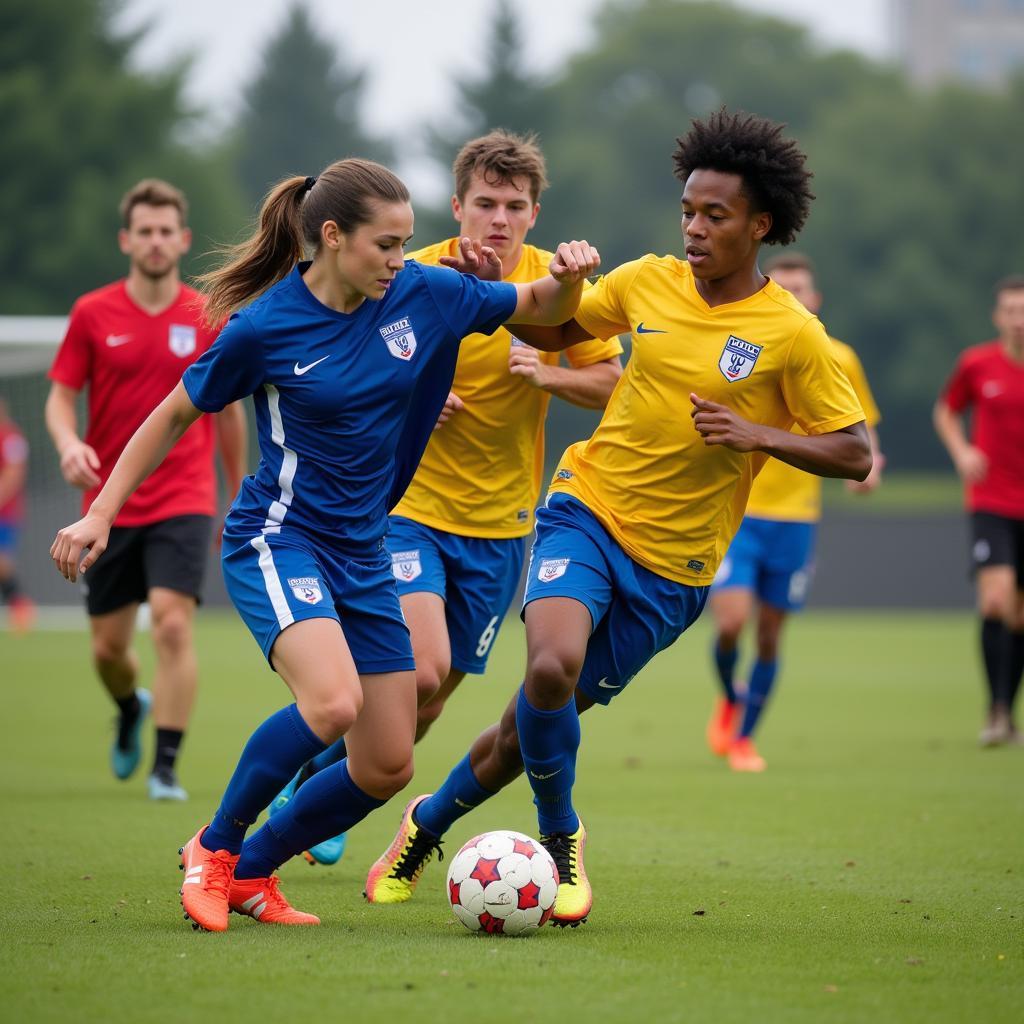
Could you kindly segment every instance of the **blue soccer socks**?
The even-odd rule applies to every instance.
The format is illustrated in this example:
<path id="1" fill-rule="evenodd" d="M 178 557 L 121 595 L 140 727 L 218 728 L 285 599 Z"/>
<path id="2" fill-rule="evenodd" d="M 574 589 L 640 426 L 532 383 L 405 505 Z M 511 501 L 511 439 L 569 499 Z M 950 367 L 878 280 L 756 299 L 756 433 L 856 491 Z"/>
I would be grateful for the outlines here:
<path id="1" fill-rule="evenodd" d="M 437 837 L 443 836 L 454 822 L 495 794 L 480 785 L 470 764 L 470 756 L 468 753 L 452 770 L 438 791 L 415 807 L 413 815 L 416 824 Z"/>
<path id="2" fill-rule="evenodd" d="M 323 750 L 326 745 L 312 732 L 293 703 L 275 713 L 260 725 L 248 740 L 211 824 L 202 835 L 201 844 L 208 850 L 226 849 L 233 854 L 240 852 L 246 830 L 302 764 Z"/>
<path id="3" fill-rule="evenodd" d="M 574 834 L 579 827 L 579 820 L 572 804 L 572 788 L 575 778 L 576 757 L 580 741 L 579 717 L 573 697 L 561 708 L 551 711 L 536 709 L 526 697 L 525 686 L 520 690 L 516 708 L 516 723 L 526 774 L 534 793 L 534 801 L 537 807 L 540 832 L 545 835 L 556 833 Z"/>
<path id="4" fill-rule="evenodd" d="M 348 831 L 371 812 L 387 802 L 367 794 L 350 777 L 346 759 L 315 774 L 299 788 L 292 800 L 271 819 L 266 822 L 245 844 L 235 872 L 238 878 L 267 878 L 285 861 L 329 838 Z"/>
<path id="5" fill-rule="evenodd" d="M 738 701 L 734 686 L 734 675 L 739 653 L 738 646 L 727 652 L 722 650 L 716 638 L 713 648 L 713 657 L 723 694 L 729 703 L 734 704 Z"/>
<path id="6" fill-rule="evenodd" d="M 741 738 L 750 737 L 753 733 L 773 688 L 778 668 L 778 662 L 757 660 L 751 672 L 743 712 L 743 718 L 738 735 Z"/>

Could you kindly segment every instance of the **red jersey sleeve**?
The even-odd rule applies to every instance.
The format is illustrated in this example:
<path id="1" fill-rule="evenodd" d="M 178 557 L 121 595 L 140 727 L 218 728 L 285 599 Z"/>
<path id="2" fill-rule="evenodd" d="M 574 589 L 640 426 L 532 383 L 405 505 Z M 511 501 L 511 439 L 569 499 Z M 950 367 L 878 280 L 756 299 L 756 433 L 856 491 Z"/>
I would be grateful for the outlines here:
<path id="1" fill-rule="evenodd" d="M 965 353 L 959 359 L 947 383 L 942 396 L 948 407 L 954 412 L 960 413 L 974 402 L 973 385 L 973 378 L 968 357 Z"/>
<path id="2" fill-rule="evenodd" d="M 90 378 L 92 371 L 92 347 L 87 317 L 81 308 L 80 304 L 76 303 L 71 312 L 67 330 L 48 375 L 51 380 L 63 384 L 76 390 L 81 390 Z"/>

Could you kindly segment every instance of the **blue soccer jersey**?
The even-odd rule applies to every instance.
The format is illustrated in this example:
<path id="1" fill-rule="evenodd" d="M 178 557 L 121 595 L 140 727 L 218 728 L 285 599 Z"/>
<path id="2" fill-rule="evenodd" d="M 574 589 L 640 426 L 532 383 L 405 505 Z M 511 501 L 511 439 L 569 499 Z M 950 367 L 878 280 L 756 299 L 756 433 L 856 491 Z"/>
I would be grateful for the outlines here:
<path id="1" fill-rule="evenodd" d="M 448 269 L 408 262 L 380 301 L 366 300 L 350 315 L 322 305 L 302 281 L 305 262 L 253 303 L 233 315 L 211 348 L 184 373 L 183 384 L 193 404 L 204 412 L 217 412 L 235 399 L 254 396 L 260 459 L 255 475 L 245 480 L 227 521 L 234 527 L 274 530 L 285 523 L 324 538 L 335 547 L 355 553 L 375 547 L 387 531 L 387 513 L 404 492 L 424 450 L 453 380 L 460 340 L 471 333 L 491 333 L 513 314 L 517 299 L 515 285 L 483 281 Z"/>

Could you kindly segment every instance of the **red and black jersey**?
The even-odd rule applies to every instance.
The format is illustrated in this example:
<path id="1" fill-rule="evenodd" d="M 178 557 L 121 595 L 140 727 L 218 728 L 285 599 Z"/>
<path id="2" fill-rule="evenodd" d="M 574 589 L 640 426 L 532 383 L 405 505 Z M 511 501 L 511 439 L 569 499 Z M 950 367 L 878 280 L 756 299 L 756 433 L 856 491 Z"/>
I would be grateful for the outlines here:
<path id="1" fill-rule="evenodd" d="M 183 284 L 173 305 L 154 316 L 133 303 L 123 279 L 82 296 L 73 306 L 67 332 L 49 373 L 50 379 L 79 391 L 88 385 L 88 426 L 84 441 L 96 450 L 102 487 L 128 440 L 155 407 L 176 387 L 185 369 L 210 347 L 218 332 L 205 324 L 199 293 Z M 214 432 L 212 419 L 204 415 L 189 428 L 160 465 L 129 498 L 114 522 L 119 526 L 138 526 L 186 514 L 216 514 L 216 480 L 213 460 Z M 99 491 L 99 486 L 83 494 L 83 511 L 87 509 Z"/>
<path id="2" fill-rule="evenodd" d="M 967 487 L 967 506 L 972 511 L 982 511 L 1024 520 L 1024 365 L 1011 360 L 998 340 L 969 348 L 963 352 L 946 387 L 943 398 L 950 409 L 958 413 L 970 410 L 972 418 L 971 443 L 986 455 L 989 462 L 988 473 L 982 481 Z"/>

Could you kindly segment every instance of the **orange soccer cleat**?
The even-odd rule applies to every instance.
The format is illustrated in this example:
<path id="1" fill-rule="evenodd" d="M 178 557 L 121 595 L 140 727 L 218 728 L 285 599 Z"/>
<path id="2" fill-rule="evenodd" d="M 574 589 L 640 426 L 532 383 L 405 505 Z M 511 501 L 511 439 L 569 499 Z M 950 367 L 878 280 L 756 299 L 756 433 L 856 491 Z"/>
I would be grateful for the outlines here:
<path id="1" fill-rule="evenodd" d="M 276 875 L 264 878 L 246 879 L 234 879 L 230 887 L 229 900 L 230 910 L 241 915 L 249 916 L 263 924 L 302 925 L 320 925 L 320 919 L 315 915 L 295 910 L 279 890 L 279 879 Z"/>
<path id="2" fill-rule="evenodd" d="M 730 768 L 737 772 L 752 772 L 756 773 L 763 772 L 766 767 L 766 762 L 757 752 L 752 740 L 748 737 L 740 737 L 733 740 L 728 749 L 728 760 Z"/>
<path id="3" fill-rule="evenodd" d="M 194 930 L 224 931 L 228 928 L 229 893 L 239 856 L 231 854 L 227 850 L 209 851 L 199 841 L 206 829 L 205 825 L 179 851 L 181 858 L 181 868 L 185 873 L 180 895 L 186 918 L 192 921 Z"/>
<path id="4" fill-rule="evenodd" d="M 710 749 L 716 756 L 723 757 L 727 755 L 729 747 L 735 736 L 741 705 L 737 702 L 731 702 L 722 697 L 717 699 L 713 712 L 706 729 L 706 737 Z"/>

